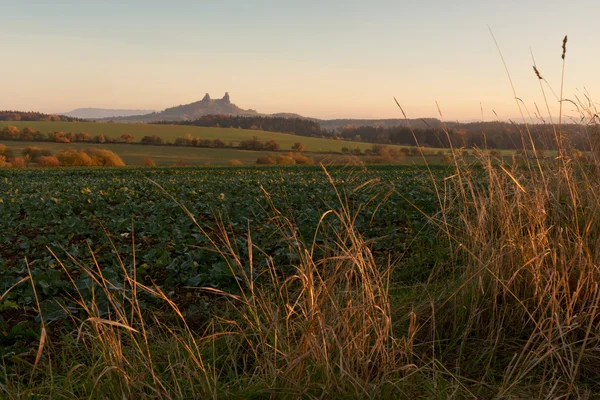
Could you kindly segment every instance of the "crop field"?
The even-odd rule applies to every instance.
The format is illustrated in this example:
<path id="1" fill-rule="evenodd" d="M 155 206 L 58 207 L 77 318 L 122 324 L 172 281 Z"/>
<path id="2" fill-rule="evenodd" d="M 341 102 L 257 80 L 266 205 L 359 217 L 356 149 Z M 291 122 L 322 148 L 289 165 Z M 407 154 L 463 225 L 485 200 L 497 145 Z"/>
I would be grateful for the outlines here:
<path id="1" fill-rule="evenodd" d="M 151 399 L 158 383 L 164 392 L 179 391 L 178 398 L 218 397 L 247 398 L 285 388 L 296 399 L 306 390 L 312 399 L 334 390 L 344 399 L 349 380 L 360 382 L 361 393 L 372 387 L 376 398 L 418 398 L 425 393 L 443 393 L 440 397 L 491 398 L 509 391 L 521 398 L 535 398 L 539 392 L 534 379 L 552 394 L 572 391 L 564 376 L 581 371 L 574 390 L 584 394 L 597 392 L 598 307 L 600 296 L 595 278 L 598 273 L 600 216 L 585 211 L 599 208 L 597 169 L 572 161 L 573 172 L 565 173 L 560 160 L 535 158 L 539 169 L 527 170 L 527 163 L 504 164 L 481 155 L 477 166 L 470 157 L 449 166 L 316 166 L 2 169 L 0 178 L 0 391 L 50 399 L 68 389 L 70 398 L 126 397 L 135 388 Z M 545 371 L 562 366 L 560 387 Z M 439 367 L 452 371 L 435 381 L 430 380 Z M 569 364 L 574 354 L 583 354 L 577 368 Z M 508 376 L 515 365 L 528 375 Z M 490 360 L 485 371 L 480 368 L 481 358 Z M 509 376 L 508 383 L 497 383 L 498 377 Z"/>
<path id="2" fill-rule="evenodd" d="M 343 147 L 359 148 L 363 151 L 372 148 L 372 144 L 366 143 L 341 141 L 328 139 L 304 137 L 288 134 L 255 130 L 249 130 L 230 128 L 220 128 L 188 126 L 143 124 L 111 123 L 77 122 L 30 122 L 26 121 L 12 122 L 0 121 L 0 129 L 10 125 L 20 128 L 30 127 L 41 132 L 48 132 L 59 131 L 76 133 L 81 132 L 86 132 L 92 136 L 104 134 L 108 138 L 116 139 L 123 134 L 131 134 L 137 143 L 145 136 L 157 135 L 165 141 L 173 141 L 177 138 L 182 137 L 189 133 L 194 137 L 213 140 L 220 139 L 228 145 L 231 141 L 235 146 L 241 141 L 257 136 L 261 141 L 275 140 L 280 145 L 282 150 L 290 150 L 294 143 L 299 142 L 303 143 L 307 152 L 340 152 Z"/>
<path id="3" fill-rule="evenodd" d="M 248 262 L 248 239 L 285 271 L 284 266 L 294 264 L 294 259 L 279 235 L 272 218 L 275 214 L 268 200 L 282 213 L 294 221 L 302 240 L 311 241 L 322 214 L 329 209 L 341 207 L 335 189 L 348 193 L 347 204 L 350 208 L 362 204 L 355 226 L 370 239 L 377 239 L 373 245 L 374 253 L 383 259 L 396 258 L 409 250 L 409 244 L 434 239 L 424 234 L 425 220 L 415 206 L 428 213 L 434 210 L 436 203 L 426 170 L 418 167 L 376 167 L 365 171 L 338 168 L 331 171 L 336 187 L 332 185 L 320 167 L 268 168 L 159 168 L 155 169 L 127 168 L 0 171 L 0 294 L 27 275 L 28 264 L 40 298 L 43 317 L 49 321 L 66 319 L 69 312 L 78 313 L 77 306 L 69 300 L 72 289 L 66 271 L 77 277 L 76 286 L 91 296 L 94 284 L 78 265 L 91 267 L 95 256 L 105 277 L 117 286 L 123 279 L 119 256 L 129 269 L 136 267 L 138 280 L 159 284 L 165 292 L 180 293 L 177 288 L 205 286 L 231 290 L 237 283 L 221 256 L 210 250 L 210 237 L 222 223 Z M 7 332 L 2 340 L 8 351 L 15 342 L 10 332 L 21 333 L 18 322 L 26 323 L 36 316 L 31 285 L 21 285 L 0 303 L 0 309 L 8 313 L 0 321 L 0 330 Z M 185 206 L 208 234 L 203 234 L 177 202 Z M 266 267 L 265 259 L 254 257 L 256 271 Z M 409 272 L 414 280 L 427 274 L 425 270 Z M 360 187 L 376 177 L 378 182 Z"/>

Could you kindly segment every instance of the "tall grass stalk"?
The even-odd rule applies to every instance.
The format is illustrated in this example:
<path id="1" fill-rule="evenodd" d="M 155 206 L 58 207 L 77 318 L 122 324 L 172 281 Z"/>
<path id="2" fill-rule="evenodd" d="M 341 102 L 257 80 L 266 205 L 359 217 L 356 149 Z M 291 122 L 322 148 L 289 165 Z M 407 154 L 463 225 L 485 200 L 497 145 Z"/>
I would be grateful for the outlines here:
<path id="1" fill-rule="evenodd" d="M 241 242 L 230 235 L 226 219 L 217 214 L 218 230 L 207 232 L 186 207 L 171 196 L 210 242 L 210 250 L 219 254 L 237 279 L 238 289 L 228 292 L 211 288 L 192 288 L 216 304 L 202 324 L 191 325 L 175 301 L 158 286 L 138 282 L 135 261 L 127 266 L 114 247 L 124 280 L 118 284 L 106 278 L 96 257 L 90 266 L 70 258 L 93 283 L 91 299 L 80 292 L 74 298 L 85 317 L 72 317 L 77 330 L 57 338 L 44 332 L 32 362 L 22 359 L 17 367 L 0 366 L 0 393 L 7 398 L 150 398 L 173 399 L 206 398 L 402 398 L 426 397 L 491 398 L 582 398 L 600 389 L 600 266 L 600 170 L 596 155 L 582 162 L 561 133 L 566 37 L 564 41 L 559 114 L 553 143 L 559 151 L 556 159 L 544 159 L 535 147 L 528 123 L 522 132 L 523 156 L 510 161 L 490 156 L 486 149 L 476 149 L 474 158 L 463 158 L 461 149 L 452 147 L 452 163 L 447 178 L 438 183 L 431 175 L 440 210 L 426 218 L 439 229 L 439 244 L 448 247 L 450 258 L 439 262 L 427 281 L 409 288 L 410 296 L 394 296 L 391 290 L 395 265 L 378 260 L 354 223 L 362 205 L 353 204 L 323 168 L 337 195 L 337 205 L 321 215 L 312 242 L 302 241 L 294 220 L 276 207 L 269 193 L 263 189 L 279 239 L 295 257 L 292 265 L 275 265 L 272 256 L 252 243 L 251 231 Z M 592 149 L 600 149 L 596 110 L 589 96 L 574 103 L 581 112 L 582 134 L 587 135 Z M 163 304 L 152 311 L 143 310 L 143 297 Z M 72 277 L 65 265 L 55 256 L 67 276 Z M 525 118 L 511 80 L 516 103 Z M 543 79 L 535 63 L 536 78 Z"/>

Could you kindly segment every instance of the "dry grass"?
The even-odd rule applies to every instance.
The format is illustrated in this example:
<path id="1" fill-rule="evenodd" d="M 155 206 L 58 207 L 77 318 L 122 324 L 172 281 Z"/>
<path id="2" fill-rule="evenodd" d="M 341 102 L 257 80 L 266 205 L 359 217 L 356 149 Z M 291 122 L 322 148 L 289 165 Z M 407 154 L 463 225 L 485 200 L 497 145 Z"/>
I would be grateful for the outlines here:
<path id="1" fill-rule="evenodd" d="M 390 294 L 392 265 L 378 263 L 354 225 L 356 211 L 343 192 L 336 191 L 339 205 L 323 214 L 315 231 L 325 239 L 308 243 L 299 239 L 294 223 L 275 207 L 268 192 L 263 192 L 271 207 L 272 221 L 277 224 L 281 241 L 298 260 L 287 274 L 247 236 L 243 249 L 227 234 L 226 221 L 220 220 L 220 230 L 210 233 L 182 206 L 198 229 L 211 240 L 212 250 L 219 253 L 239 282 L 239 290 L 231 293 L 208 288 L 198 289 L 218 300 L 219 307 L 200 330 L 190 328 L 178 306 L 159 288 L 137 282 L 135 260 L 130 267 L 121 262 L 124 287 L 118 290 L 102 276 L 100 264 L 79 267 L 95 281 L 98 293 L 91 302 L 80 297 L 79 304 L 86 314 L 73 338 L 61 337 L 61 343 L 41 342 L 35 363 L 24 375 L 1 380 L 0 392 L 13 399 L 28 395 L 103 398 L 164 398 L 169 399 L 239 397 L 338 398 L 565 398 L 588 397 L 600 389 L 600 319 L 597 312 L 600 304 L 600 165 L 595 157 L 585 161 L 575 156 L 561 132 L 559 116 L 555 136 L 558 158 L 541 158 L 528 131 L 522 132 L 524 147 L 521 158 L 508 162 L 487 151 L 475 151 L 467 157 L 461 149 L 453 149 L 449 155 L 452 171 L 442 184 L 431 178 L 439 200 L 439 212 L 428 219 L 439 228 L 441 246 L 448 246 L 452 255 L 422 284 L 409 288 L 410 296 L 394 297 Z M 590 101 L 579 101 L 583 132 L 593 145 L 599 143 L 596 111 Z M 166 307 L 161 312 L 143 313 L 139 300 L 143 295 L 162 300 Z M 101 293 L 109 302 L 108 316 L 100 314 L 97 300 Z M 261 259 L 267 267 L 257 270 L 255 259 Z"/>

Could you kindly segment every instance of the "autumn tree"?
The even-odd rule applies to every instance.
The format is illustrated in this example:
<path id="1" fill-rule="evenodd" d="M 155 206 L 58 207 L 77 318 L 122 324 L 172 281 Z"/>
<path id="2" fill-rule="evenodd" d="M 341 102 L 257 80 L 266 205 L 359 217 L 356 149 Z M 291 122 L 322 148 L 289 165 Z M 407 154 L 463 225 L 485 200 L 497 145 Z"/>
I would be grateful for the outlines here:
<path id="1" fill-rule="evenodd" d="M 119 156 L 113 152 L 108 150 L 92 148 L 89 148 L 84 151 L 92 160 L 94 165 L 99 166 L 125 166 L 125 164 Z"/>
<path id="2" fill-rule="evenodd" d="M 277 151 L 280 149 L 280 145 L 274 140 L 270 140 L 266 142 L 264 146 L 265 149 L 271 151 Z"/>
<path id="3" fill-rule="evenodd" d="M 83 152 L 78 151 L 74 149 L 69 149 L 59 153 L 57 157 L 61 165 L 68 166 L 93 166 L 94 163 L 91 157 L 87 154 Z"/>
<path id="4" fill-rule="evenodd" d="M 33 128 L 29 127 L 25 127 L 21 132 L 20 137 L 21 140 L 26 141 L 31 141 L 34 139 L 34 135 L 36 132 Z"/>
<path id="5" fill-rule="evenodd" d="M 75 135 L 75 140 L 78 142 L 86 142 L 90 140 L 90 136 L 88 133 L 84 132 L 80 132 Z"/>
<path id="6" fill-rule="evenodd" d="M 122 134 L 120 137 L 120 141 L 124 143 L 132 143 L 134 140 L 134 136 L 133 136 L 130 134 Z"/>
<path id="7" fill-rule="evenodd" d="M 57 167 L 61 164 L 57 157 L 53 156 L 42 156 L 37 159 L 37 163 L 42 167 Z"/>
<path id="8" fill-rule="evenodd" d="M 23 157 L 27 160 L 35 161 L 39 158 L 43 156 L 51 156 L 52 154 L 51 150 L 39 148 L 34 146 L 27 146 L 22 152 Z"/>
<path id="9" fill-rule="evenodd" d="M 292 147 L 292 151 L 299 152 L 305 151 L 304 150 L 305 148 L 304 144 L 300 142 L 295 142 Z"/>
<path id="10" fill-rule="evenodd" d="M 151 135 L 153 136 L 145 136 L 141 139 L 141 143 L 146 144 L 163 144 L 163 139 L 156 135 Z"/>
<path id="11" fill-rule="evenodd" d="M 18 139 L 20 133 L 19 129 L 15 126 L 7 126 L 0 132 L 1 134 L 1 138 L 3 139 L 14 140 Z"/>
<path id="12" fill-rule="evenodd" d="M 103 134 L 99 135 L 98 135 L 93 138 L 93 142 L 95 143 L 99 143 L 101 144 L 106 143 L 107 140 Z"/>
<path id="13" fill-rule="evenodd" d="M 241 149 L 250 150 L 263 150 L 265 146 L 264 143 L 260 142 L 260 141 L 257 136 L 255 136 L 251 139 L 240 142 L 239 146 Z"/>

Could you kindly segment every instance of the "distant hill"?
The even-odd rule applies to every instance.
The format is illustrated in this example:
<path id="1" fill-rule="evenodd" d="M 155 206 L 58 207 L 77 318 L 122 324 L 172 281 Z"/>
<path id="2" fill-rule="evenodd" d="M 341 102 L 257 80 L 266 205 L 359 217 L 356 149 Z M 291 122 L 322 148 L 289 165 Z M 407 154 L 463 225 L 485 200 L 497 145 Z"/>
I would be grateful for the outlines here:
<path id="1" fill-rule="evenodd" d="M 385 128 L 410 125 L 414 128 L 440 128 L 441 122 L 435 118 L 422 119 L 412 119 L 408 121 L 401 119 L 339 119 L 327 120 L 305 117 L 296 113 L 284 113 L 264 114 L 252 109 L 242 109 L 232 102 L 228 92 L 221 99 L 212 99 L 208 93 L 199 101 L 183 105 L 171 107 L 159 112 L 154 112 L 142 110 L 108 110 L 89 108 L 78 109 L 64 115 L 100 121 L 139 123 L 172 122 L 185 122 L 196 121 L 202 117 L 210 115 L 214 116 L 257 117 L 267 117 L 293 119 L 301 119 L 320 123 L 320 128 L 330 131 L 346 128 L 369 127 L 381 127 Z"/>
<path id="2" fill-rule="evenodd" d="M 224 97 L 220 99 L 211 99 L 209 94 L 207 93 L 202 100 L 192 103 L 168 108 L 163 111 L 150 113 L 143 115 L 138 115 L 115 118 L 110 118 L 116 122 L 145 122 L 168 121 L 188 121 L 195 120 L 205 115 L 225 115 L 248 116 L 257 116 L 261 114 L 254 110 L 245 110 L 232 103 L 228 93 L 225 93 Z"/>
<path id="3" fill-rule="evenodd" d="M 79 108 L 69 112 L 61 113 L 59 114 L 65 116 L 83 119 L 98 119 L 120 117 L 126 117 L 136 115 L 140 115 L 149 114 L 155 112 L 155 110 L 140 110 L 118 109 L 85 108 Z"/>
<path id="4" fill-rule="evenodd" d="M 294 113 L 274 113 L 276 114 L 272 114 L 266 115 L 270 117 L 281 118 L 286 118 L 295 119 L 295 118 L 311 120 L 316 121 L 318 121 L 318 119 L 314 118 L 305 117 L 301 115 Z"/>

